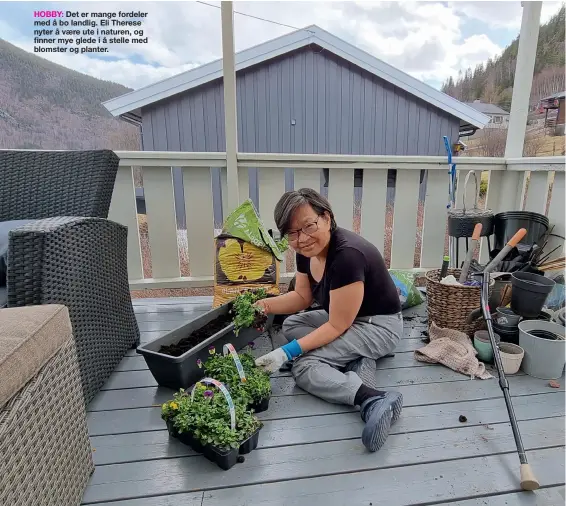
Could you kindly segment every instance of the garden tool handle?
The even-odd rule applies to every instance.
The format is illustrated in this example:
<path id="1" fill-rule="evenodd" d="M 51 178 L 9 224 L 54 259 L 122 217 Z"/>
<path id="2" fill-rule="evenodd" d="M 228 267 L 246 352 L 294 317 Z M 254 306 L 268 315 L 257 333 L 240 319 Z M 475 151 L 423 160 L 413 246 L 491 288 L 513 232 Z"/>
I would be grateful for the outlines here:
<path id="1" fill-rule="evenodd" d="M 470 247 L 467 252 L 463 267 L 459 278 L 459 282 L 463 283 L 466 281 L 476 244 L 480 237 L 482 228 L 482 223 L 477 223 L 474 228 L 472 236 L 472 241 Z"/>
<path id="2" fill-rule="evenodd" d="M 487 274 L 493 271 L 499 264 L 503 259 L 524 237 L 527 233 L 527 230 L 524 228 L 519 229 L 514 235 L 496 256 L 485 268 L 483 272 Z"/>

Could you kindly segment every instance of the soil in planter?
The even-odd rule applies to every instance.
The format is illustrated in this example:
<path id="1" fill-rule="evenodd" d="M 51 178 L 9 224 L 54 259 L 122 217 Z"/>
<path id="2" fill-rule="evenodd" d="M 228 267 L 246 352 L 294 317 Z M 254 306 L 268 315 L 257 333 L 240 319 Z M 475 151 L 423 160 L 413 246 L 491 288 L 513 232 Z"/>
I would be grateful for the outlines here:
<path id="1" fill-rule="evenodd" d="M 202 328 L 196 330 L 178 342 L 170 345 L 162 345 L 159 350 L 159 353 L 177 357 L 203 342 L 232 323 L 232 318 L 230 314 L 226 314 L 218 317 L 202 327 Z"/>
<path id="2" fill-rule="evenodd" d="M 536 337 L 551 340 L 560 340 L 561 338 L 559 335 L 553 332 L 545 330 L 532 330 L 528 333 Z"/>

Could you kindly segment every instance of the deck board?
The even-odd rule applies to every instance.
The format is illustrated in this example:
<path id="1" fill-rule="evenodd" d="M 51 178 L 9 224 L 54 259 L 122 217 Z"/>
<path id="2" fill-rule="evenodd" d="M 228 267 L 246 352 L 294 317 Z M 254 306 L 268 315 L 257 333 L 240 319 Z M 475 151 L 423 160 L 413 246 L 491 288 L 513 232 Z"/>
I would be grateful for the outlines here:
<path id="1" fill-rule="evenodd" d="M 121 506 L 240 506 L 247 505 L 340 506 L 346 504 L 383 504 L 408 505 L 446 503 L 468 506 L 534 506 L 564 504 L 564 376 L 559 390 L 549 388 L 548 382 L 520 374 L 509 377 L 511 395 L 530 462 L 544 488 L 532 494 L 519 493 L 518 479 L 519 463 L 503 397 L 497 379 L 473 380 L 442 366 L 416 362 L 413 351 L 423 346 L 426 328 L 426 308 L 424 304 L 405 312 L 404 335 L 394 357 L 378 360 L 378 381 L 385 388 L 398 390 L 404 394 L 404 411 L 382 450 L 368 455 L 359 439 L 363 424 L 355 408 L 327 403 L 297 388 L 289 373 L 276 373 L 272 379 L 273 393 L 269 410 L 258 415 L 264 422 L 258 449 L 229 471 L 223 471 L 176 440 L 170 440 L 160 416 L 160 404 L 171 397 L 173 391 L 157 386 L 142 357 L 131 349 L 96 398 L 88 406 L 88 423 L 96 466 L 82 503 Z M 203 314 L 211 307 L 212 297 L 186 297 L 163 299 L 134 299 L 134 307 L 144 343 Z M 271 346 L 269 339 L 263 337 L 254 355 L 265 353 Z M 462 413 L 468 418 L 466 424 L 458 421 Z"/>
<path id="2" fill-rule="evenodd" d="M 344 439 L 358 439 L 363 426 L 358 412 L 327 415 L 299 417 L 287 419 L 267 420 L 261 433 L 259 448 L 299 444 L 307 444 Z M 465 426 L 481 425 L 489 433 L 494 424 L 505 423 L 509 420 L 503 399 L 486 400 L 462 403 L 406 408 L 402 417 L 392 429 L 391 434 L 397 434 L 444 429 L 454 429 L 464 426 L 459 420 L 459 415 L 465 413 L 468 419 Z M 161 423 L 156 426 L 155 430 L 142 433 L 134 433 L 93 437 L 91 441 L 96 450 L 94 455 L 95 463 L 104 464 L 183 456 L 196 455 L 191 449 L 177 441 L 170 441 L 168 434 Z M 558 393 L 520 398 L 514 405 L 517 418 L 520 422 L 527 420 L 541 419 L 560 416 L 564 411 L 564 396 Z"/>
<path id="3" fill-rule="evenodd" d="M 440 365 L 425 364 L 425 367 L 415 368 L 377 370 L 376 383 L 381 387 L 396 387 L 402 385 L 436 383 L 448 381 L 470 381 L 470 377 L 454 371 Z M 105 390 L 113 390 L 146 387 L 157 387 L 157 383 L 148 369 L 135 371 L 117 372 L 113 373 L 103 388 Z M 294 393 L 292 388 L 294 384 L 288 372 L 273 377 L 273 385 L 274 395 L 289 395 Z M 514 377 L 523 376 L 525 373 L 519 372 Z M 290 378 L 284 381 L 280 378 Z"/>
<path id="4" fill-rule="evenodd" d="M 483 399 L 500 397 L 501 393 L 498 381 L 493 378 L 485 380 L 450 381 L 446 380 L 438 383 L 429 383 L 404 385 L 400 384 L 392 386 L 404 396 L 404 406 L 437 404 L 454 401 Z M 88 406 L 87 411 L 108 411 L 150 407 L 161 404 L 171 399 L 173 391 L 163 387 L 143 387 L 118 390 L 105 390 L 100 392 Z M 514 396 L 530 395 L 552 391 L 548 385 L 548 381 L 537 379 L 524 375 L 508 376 L 511 391 Z M 310 395 L 296 386 L 293 377 L 277 377 L 271 379 L 273 392 L 272 397 Z M 564 381 L 561 377 L 561 385 L 558 391 L 564 391 Z"/>
<path id="5" fill-rule="evenodd" d="M 304 445 L 269 448 L 255 451 L 246 456 L 245 462 L 231 469 L 229 473 L 219 473 L 203 456 L 167 459 L 100 466 L 94 475 L 85 496 L 85 503 L 116 498 L 133 498 L 149 494 L 211 490 L 220 487 L 231 487 L 268 482 L 303 478 L 411 465 L 442 460 L 465 458 L 471 454 L 485 456 L 510 452 L 516 448 L 510 426 L 506 423 L 493 425 L 490 431 L 478 426 L 449 430 L 429 431 L 389 436 L 385 447 L 387 451 L 372 455 L 367 453 L 359 438 Z M 563 422 L 559 417 L 521 422 L 521 432 L 526 451 L 563 445 L 565 433 Z"/>

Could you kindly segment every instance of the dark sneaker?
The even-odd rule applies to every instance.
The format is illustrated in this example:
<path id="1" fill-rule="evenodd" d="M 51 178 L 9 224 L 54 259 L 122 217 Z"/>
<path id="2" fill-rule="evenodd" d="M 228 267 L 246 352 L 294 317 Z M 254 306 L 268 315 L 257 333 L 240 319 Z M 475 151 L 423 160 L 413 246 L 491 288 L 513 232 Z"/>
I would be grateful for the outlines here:
<path id="1" fill-rule="evenodd" d="M 362 433 L 362 442 L 369 451 L 374 452 L 380 449 L 383 445 L 388 437 L 391 425 L 398 419 L 402 409 L 402 395 L 396 392 L 388 392 L 383 396 L 370 398 L 361 405 L 360 410 L 362 419 L 366 424 Z"/>

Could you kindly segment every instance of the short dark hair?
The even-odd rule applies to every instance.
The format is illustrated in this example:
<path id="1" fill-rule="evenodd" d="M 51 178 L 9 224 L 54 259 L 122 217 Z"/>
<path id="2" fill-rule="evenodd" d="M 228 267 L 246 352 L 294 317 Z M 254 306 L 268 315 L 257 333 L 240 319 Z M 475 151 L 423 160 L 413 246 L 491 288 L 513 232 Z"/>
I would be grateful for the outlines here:
<path id="1" fill-rule="evenodd" d="M 310 205 L 317 215 L 322 216 L 325 212 L 329 214 L 331 221 L 331 231 L 334 231 L 337 227 L 333 211 L 329 202 L 324 196 L 310 188 L 302 188 L 284 193 L 276 205 L 274 212 L 274 219 L 277 227 L 282 236 L 286 235 L 289 230 L 292 218 L 295 211 L 300 207 L 306 204 Z"/>

